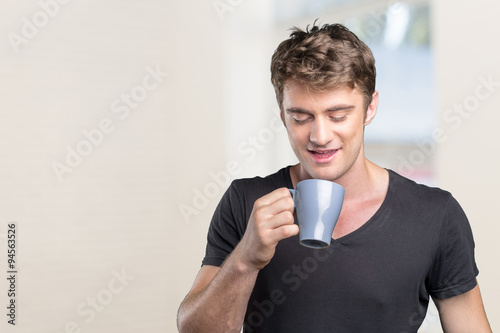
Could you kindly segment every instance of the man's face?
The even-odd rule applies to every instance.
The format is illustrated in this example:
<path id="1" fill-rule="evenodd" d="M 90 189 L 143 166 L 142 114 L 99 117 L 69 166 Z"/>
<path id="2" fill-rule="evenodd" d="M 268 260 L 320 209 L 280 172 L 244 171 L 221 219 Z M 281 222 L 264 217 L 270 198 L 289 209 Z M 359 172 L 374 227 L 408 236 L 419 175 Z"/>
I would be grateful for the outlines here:
<path id="1" fill-rule="evenodd" d="M 365 113 L 364 101 L 363 96 L 357 88 L 352 89 L 346 86 L 321 92 L 308 91 L 306 87 L 294 81 L 288 81 L 284 88 L 283 105 L 283 118 L 292 148 L 300 162 L 299 180 L 311 178 L 325 179 L 334 181 L 348 173 L 362 168 L 364 161 L 363 141 L 364 127 L 374 118 L 378 102 L 378 93 L 374 92 L 372 101 Z"/>

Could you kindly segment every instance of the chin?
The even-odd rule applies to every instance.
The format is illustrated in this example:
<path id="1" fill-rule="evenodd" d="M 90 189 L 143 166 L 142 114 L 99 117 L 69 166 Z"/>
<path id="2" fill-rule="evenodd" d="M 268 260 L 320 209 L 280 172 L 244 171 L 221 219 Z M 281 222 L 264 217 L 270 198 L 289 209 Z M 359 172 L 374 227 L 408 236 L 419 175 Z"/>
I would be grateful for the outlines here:
<path id="1" fill-rule="evenodd" d="M 333 181 L 339 177 L 340 172 L 334 167 L 336 166 L 328 165 L 327 165 L 319 167 L 317 166 L 312 167 L 308 167 L 304 169 L 306 176 L 307 174 L 310 178 L 319 179 L 323 179 Z"/>

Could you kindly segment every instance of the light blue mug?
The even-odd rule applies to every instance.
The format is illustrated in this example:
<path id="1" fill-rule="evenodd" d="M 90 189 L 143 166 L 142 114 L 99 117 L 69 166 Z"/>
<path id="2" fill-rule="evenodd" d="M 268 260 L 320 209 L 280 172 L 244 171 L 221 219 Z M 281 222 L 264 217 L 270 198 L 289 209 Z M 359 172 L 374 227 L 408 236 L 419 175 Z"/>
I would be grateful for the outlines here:
<path id="1" fill-rule="evenodd" d="M 330 246 L 333 231 L 339 217 L 342 207 L 344 198 L 345 190 L 341 185 L 330 181 L 318 179 L 309 179 L 298 182 L 295 190 L 289 189 L 294 201 L 299 228 L 299 239 L 301 245 L 311 248 L 325 248 Z"/>

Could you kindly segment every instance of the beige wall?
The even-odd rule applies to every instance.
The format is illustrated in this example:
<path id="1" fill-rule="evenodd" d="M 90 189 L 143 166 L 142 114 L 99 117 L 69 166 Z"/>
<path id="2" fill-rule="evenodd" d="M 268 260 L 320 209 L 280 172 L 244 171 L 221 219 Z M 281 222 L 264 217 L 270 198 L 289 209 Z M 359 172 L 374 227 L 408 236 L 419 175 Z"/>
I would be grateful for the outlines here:
<path id="1" fill-rule="evenodd" d="M 500 30 L 500 22 L 498 18 L 500 3 L 482 0 L 458 3 L 450 0 L 434 0 L 433 35 L 436 52 L 436 72 L 440 118 L 440 126 L 446 134 L 446 139 L 437 145 L 437 171 L 440 185 L 452 192 L 462 205 L 470 220 L 476 241 L 476 255 L 480 273 L 478 278 L 482 292 L 485 305 L 493 331 L 500 331 L 500 287 L 498 283 L 500 276 L 498 237 L 500 233 L 500 216 L 497 210 L 500 205 L 500 196 L 498 190 L 500 183 L 500 150 L 497 145 L 500 97 L 500 44 L 497 35 Z M 495 84 L 484 84 L 491 79 Z"/>
<path id="2" fill-rule="evenodd" d="M 179 212 L 180 203 L 190 204 L 196 187 L 209 181 L 208 170 L 220 170 L 224 164 L 223 31 L 224 22 L 219 18 L 210 1 L 61 1 L 32 1 L 0 2 L 0 213 L 0 332 L 46 333 L 67 332 L 176 332 L 175 317 L 180 301 L 189 288 L 202 258 L 207 223 L 215 202 L 211 201 L 192 219 L 183 219 Z M 10 300 L 7 296 L 7 224 L 16 221 L 18 238 L 17 313 L 16 327 L 7 324 L 6 305 Z M 75 166 L 61 171 L 61 182 L 52 168 L 54 161 L 66 166 L 67 146 L 85 155 L 80 161 L 74 156 L 70 158 Z M 83 132 L 100 127 L 101 136 L 94 130 L 93 145 Z M 121 101 L 122 95 L 132 96 L 129 103 Z M 10 44 L 9 35 L 18 42 Z M 154 77 L 149 72 L 161 71 Z"/>

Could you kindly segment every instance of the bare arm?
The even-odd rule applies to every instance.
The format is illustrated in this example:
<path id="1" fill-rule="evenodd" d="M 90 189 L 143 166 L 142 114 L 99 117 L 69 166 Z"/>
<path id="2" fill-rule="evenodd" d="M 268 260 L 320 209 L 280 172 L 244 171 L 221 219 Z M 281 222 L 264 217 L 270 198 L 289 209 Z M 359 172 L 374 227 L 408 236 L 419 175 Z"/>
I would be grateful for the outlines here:
<path id="1" fill-rule="evenodd" d="M 468 292 L 457 296 L 445 299 L 434 299 L 440 315 L 441 323 L 444 332 L 472 333 L 488 333 L 492 332 L 488 322 L 482 301 L 478 284 L 475 288 Z"/>
<path id="2" fill-rule="evenodd" d="M 230 257 L 225 263 L 223 268 L 212 266 L 203 266 L 201 269 L 191 290 L 181 305 L 178 315 L 178 324 L 179 332 L 239 332 L 242 325 L 247 304 L 257 276 L 258 270 L 251 270 L 244 267 Z"/>
<path id="3" fill-rule="evenodd" d="M 203 266 L 200 271 L 190 291 L 181 305 L 178 314 L 178 327 L 180 333 L 197 332 L 239 332 L 242 326 L 247 305 L 259 271 L 268 264 L 274 255 L 276 245 L 280 240 L 298 234 L 298 226 L 293 224 L 293 201 L 287 189 L 281 188 L 263 197 L 256 201 L 243 238 L 235 249 L 220 268 L 213 266 Z"/>

